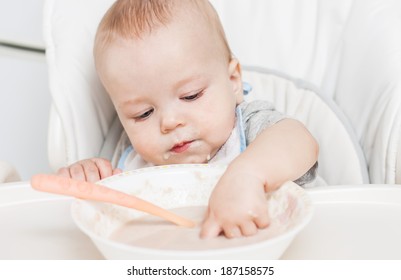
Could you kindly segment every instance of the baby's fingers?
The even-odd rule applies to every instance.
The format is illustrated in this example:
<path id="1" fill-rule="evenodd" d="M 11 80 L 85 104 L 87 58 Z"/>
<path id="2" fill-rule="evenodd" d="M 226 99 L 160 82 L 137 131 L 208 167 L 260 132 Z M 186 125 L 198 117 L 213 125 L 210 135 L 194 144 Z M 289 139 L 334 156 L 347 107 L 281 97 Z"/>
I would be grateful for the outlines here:
<path id="1" fill-rule="evenodd" d="M 241 225 L 234 224 L 230 223 L 226 223 L 222 225 L 215 219 L 213 215 L 208 215 L 204 221 L 202 225 L 200 236 L 202 238 L 213 238 L 217 236 L 222 233 L 228 238 L 237 238 L 243 236 L 249 236 L 255 234 L 258 230 L 256 224 L 250 221 L 245 222 Z"/>
<path id="2" fill-rule="evenodd" d="M 262 216 L 247 220 L 238 221 L 238 224 L 232 223 L 226 223 L 222 225 L 215 219 L 210 217 L 205 220 L 202 226 L 200 237 L 203 238 L 212 238 L 217 237 L 221 232 L 228 238 L 237 238 L 243 236 L 250 236 L 254 235 L 261 229 L 265 228 L 269 226 L 270 222 L 268 215 L 262 215 Z"/>
<path id="3" fill-rule="evenodd" d="M 87 166 L 88 166 L 87 174 L 94 177 L 88 178 L 88 182 L 90 178 L 91 182 L 95 182 L 101 179 L 103 179 L 113 175 L 113 169 L 110 161 L 107 160 L 102 158 L 94 158 L 92 159 L 91 159 Z"/>
<path id="4" fill-rule="evenodd" d="M 222 232 L 222 228 L 221 227 L 214 217 L 212 215 L 208 215 L 204 221 L 201 228 L 200 237 L 203 238 L 212 238 L 216 237 Z"/>
<path id="5" fill-rule="evenodd" d="M 72 164 L 72 165 L 68 167 L 64 167 L 59 169 L 56 174 L 59 176 L 69 178 L 80 181 L 85 181 L 87 180 L 87 176 L 85 173 L 87 172 L 84 167 L 79 161 L 78 163 Z"/>
<path id="6" fill-rule="evenodd" d="M 85 159 L 87 160 L 82 160 L 69 166 L 70 167 L 60 168 L 56 174 L 63 177 L 71 178 L 75 180 L 82 181 L 95 182 L 101 179 L 112 175 L 112 169 L 111 165 L 107 160 L 99 159 Z"/>
<path id="7" fill-rule="evenodd" d="M 201 238 L 214 238 L 218 236 L 222 233 L 228 238 L 236 238 L 241 236 L 242 235 L 241 230 L 238 226 L 231 225 L 227 225 L 223 227 L 213 219 L 208 219 L 203 223 L 200 235 Z"/>
<path id="8" fill-rule="evenodd" d="M 266 212 L 266 214 L 255 217 L 254 218 L 253 220 L 257 227 L 257 228 L 262 229 L 267 228 L 270 224 L 270 219 L 268 214 Z"/>
<path id="9" fill-rule="evenodd" d="M 247 222 L 243 222 L 240 226 L 241 234 L 244 236 L 250 236 L 254 235 L 258 232 L 258 228 L 256 224 L 254 222 L 250 221 L 245 221 Z"/>
<path id="10" fill-rule="evenodd" d="M 120 168 L 115 168 L 112 173 L 112 175 L 116 175 L 119 174 L 123 172 Z"/>
<path id="11" fill-rule="evenodd" d="M 65 167 L 63 167 L 59 169 L 56 174 L 59 176 L 68 178 L 72 178 L 71 177 L 70 173 L 69 168 Z"/>
<path id="12" fill-rule="evenodd" d="M 228 238 L 237 238 L 242 236 L 241 230 L 238 226 L 232 225 L 228 225 L 224 227 L 223 226 L 223 231 L 225 236 Z"/>
<path id="13" fill-rule="evenodd" d="M 83 180 L 90 182 L 96 182 L 100 180 L 104 176 L 110 176 L 111 174 L 111 167 L 109 171 L 103 162 L 98 160 L 99 159 L 92 159 L 90 160 L 86 160 L 79 162 L 82 167 L 84 171 L 85 178 Z M 74 165 L 71 168 L 71 173 L 72 173 Z"/>

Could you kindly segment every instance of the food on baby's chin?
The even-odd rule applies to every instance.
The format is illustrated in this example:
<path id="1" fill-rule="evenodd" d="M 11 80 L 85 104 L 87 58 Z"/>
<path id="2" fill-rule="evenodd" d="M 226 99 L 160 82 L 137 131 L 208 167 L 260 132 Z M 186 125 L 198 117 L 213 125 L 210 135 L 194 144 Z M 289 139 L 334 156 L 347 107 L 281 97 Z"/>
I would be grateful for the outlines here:
<path id="1" fill-rule="evenodd" d="M 260 242 L 274 237 L 285 231 L 287 223 L 283 225 L 273 220 L 270 226 L 265 229 L 259 230 L 257 234 L 249 237 L 244 237 L 229 239 L 223 236 L 219 236 L 216 238 L 200 239 L 200 224 L 203 219 L 206 210 L 206 206 L 193 206 L 173 209 L 170 211 L 198 222 L 199 226 L 192 228 L 188 228 L 180 227 L 150 215 L 146 215 L 140 218 L 132 220 L 118 228 L 111 234 L 110 239 L 121 243 L 137 247 L 141 247 L 153 249 L 176 250 L 201 250 L 220 249 L 224 248 L 242 246 Z M 278 211 L 271 211 L 276 215 Z M 273 202 L 272 207 L 277 207 Z"/>

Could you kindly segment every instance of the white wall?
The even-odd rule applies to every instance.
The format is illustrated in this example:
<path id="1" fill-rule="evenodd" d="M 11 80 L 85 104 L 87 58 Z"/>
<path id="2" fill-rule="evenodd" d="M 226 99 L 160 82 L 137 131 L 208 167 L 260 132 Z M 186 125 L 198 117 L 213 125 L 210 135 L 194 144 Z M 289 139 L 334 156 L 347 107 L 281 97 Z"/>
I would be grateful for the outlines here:
<path id="1" fill-rule="evenodd" d="M 0 0 L 0 42 L 7 42 L 21 45 L 25 45 L 37 48 L 42 48 L 43 46 L 42 30 L 43 0 Z"/>
<path id="2" fill-rule="evenodd" d="M 34 174 L 40 172 L 51 172 L 47 157 L 47 130 L 50 101 L 50 95 L 48 87 L 47 69 L 45 59 L 44 51 L 40 52 L 19 48 L 23 47 L 44 50 L 44 45 L 42 35 L 42 20 L 43 0 L 0 0 L 0 161 L 5 161 L 13 165 L 17 170 L 22 180 L 27 180 Z"/>
<path id="3" fill-rule="evenodd" d="M 47 131 L 48 117 L 50 102 L 50 96 L 47 83 L 47 70 L 43 54 L 32 53 L 25 51 L 20 51 L 12 50 L 8 48 L 0 47 L 0 160 L 6 161 L 12 164 L 17 170 L 23 180 L 28 180 L 32 174 L 39 172 L 50 172 L 47 157 Z"/>

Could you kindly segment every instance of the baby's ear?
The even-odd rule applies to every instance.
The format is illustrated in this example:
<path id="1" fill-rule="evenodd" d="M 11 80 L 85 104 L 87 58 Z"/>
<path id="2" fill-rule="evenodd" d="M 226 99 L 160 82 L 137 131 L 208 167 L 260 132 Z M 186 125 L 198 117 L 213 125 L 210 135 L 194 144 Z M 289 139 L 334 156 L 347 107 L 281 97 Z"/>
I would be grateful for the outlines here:
<path id="1" fill-rule="evenodd" d="M 233 93 L 235 94 L 237 104 L 240 104 L 243 100 L 242 76 L 241 71 L 241 67 L 239 61 L 234 57 L 230 60 L 228 68 L 228 72 L 231 84 L 232 84 Z"/>

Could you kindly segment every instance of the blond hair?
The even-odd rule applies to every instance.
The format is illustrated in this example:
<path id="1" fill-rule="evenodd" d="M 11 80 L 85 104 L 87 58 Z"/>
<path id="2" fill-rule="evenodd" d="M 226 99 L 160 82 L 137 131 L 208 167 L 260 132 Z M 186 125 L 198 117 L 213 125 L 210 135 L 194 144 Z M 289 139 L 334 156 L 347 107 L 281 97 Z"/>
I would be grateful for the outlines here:
<path id="1" fill-rule="evenodd" d="M 184 9 L 185 13 L 195 13 L 196 16 L 201 16 L 214 32 L 218 39 L 217 40 L 229 60 L 231 57 L 231 51 L 226 38 L 225 33 L 217 13 L 208 0 L 117 0 L 105 14 L 100 23 L 97 30 L 94 48 L 95 57 L 105 48 L 117 38 L 128 39 L 139 39 L 146 33 L 150 34 L 152 30 L 165 25 L 171 22 L 175 13 L 179 9 Z"/>

